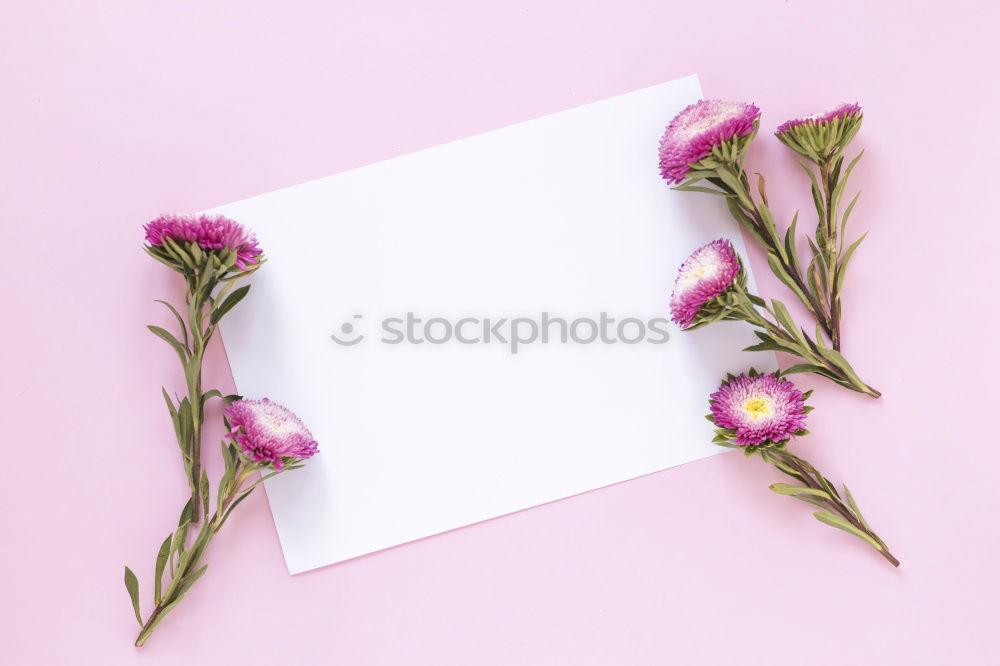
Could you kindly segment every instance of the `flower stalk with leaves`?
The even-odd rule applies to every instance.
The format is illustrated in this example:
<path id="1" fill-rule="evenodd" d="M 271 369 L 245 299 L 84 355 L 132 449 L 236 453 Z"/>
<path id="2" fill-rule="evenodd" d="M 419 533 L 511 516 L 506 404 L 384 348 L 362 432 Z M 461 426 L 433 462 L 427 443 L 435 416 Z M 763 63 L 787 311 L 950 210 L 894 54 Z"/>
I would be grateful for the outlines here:
<path id="1" fill-rule="evenodd" d="M 201 562 L 213 538 L 222 528 L 237 506 L 245 500 L 261 482 L 277 474 L 300 468 L 304 459 L 311 457 L 318 449 L 311 434 L 297 417 L 287 409 L 266 399 L 260 401 L 244 400 L 234 396 L 224 411 L 229 434 L 221 446 L 225 470 L 218 484 L 214 514 L 209 517 L 210 498 L 207 490 L 199 496 L 206 519 L 194 539 L 190 540 L 193 512 L 191 499 L 186 503 L 181 513 L 178 528 L 167 536 L 159 548 L 155 563 L 153 591 L 154 607 L 144 621 L 141 611 L 138 579 L 130 567 L 125 567 L 124 579 L 140 629 L 135 645 L 142 646 L 160 623 L 183 599 L 190 588 L 204 575 L 208 565 Z M 163 578 L 168 572 L 169 582 L 164 589 Z M 256 479 L 251 478 L 258 472 L 266 472 Z"/>
<path id="2" fill-rule="evenodd" d="M 779 141 L 804 158 L 798 162 L 810 179 L 812 195 L 817 214 L 815 241 L 807 237 L 812 256 L 807 273 L 812 292 L 817 294 L 831 324 L 831 338 L 834 349 L 840 349 L 841 292 L 848 263 L 865 236 L 863 235 L 845 248 L 846 224 L 861 192 L 854 195 L 841 217 L 839 210 L 849 176 L 863 155 L 863 150 L 844 167 L 844 151 L 860 128 L 863 117 L 861 107 L 856 104 L 844 104 L 819 114 L 791 120 L 781 125 L 775 133 Z"/>
<path id="3" fill-rule="evenodd" d="M 866 521 L 845 484 L 842 496 L 833 484 L 805 460 L 789 452 L 786 447 L 793 437 L 806 435 L 805 420 L 812 407 L 804 405 L 812 391 L 801 393 L 792 383 L 777 373 L 761 374 L 752 369 L 748 373 L 737 376 L 729 374 L 709 400 L 710 413 L 705 417 L 716 426 L 714 443 L 728 448 L 742 448 L 747 458 L 757 455 L 796 481 L 796 484 L 776 483 L 769 486 L 772 491 L 804 501 L 820 508 L 812 515 L 819 521 L 842 530 L 865 541 L 892 565 L 898 567 L 900 563 Z"/>
<path id="4" fill-rule="evenodd" d="M 862 380 L 840 352 L 827 346 L 817 324 L 816 337 L 811 337 L 794 322 L 785 305 L 777 300 L 766 301 L 749 291 L 743 265 L 729 240 L 718 239 L 696 250 L 679 269 L 670 304 L 672 320 L 688 332 L 718 321 L 743 321 L 753 325 L 760 342 L 745 349 L 745 351 L 780 351 L 800 358 L 802 362 L 789 367 L 783 374 L 809 372 L 818 374 L 846 388 L 876 397 L 882 394 Z"/>
<path id="5" fill-rule="evenodd" d="M 783 234 L 779 231 L 769 206 L 765 178 L 758 173 L 755 194 L 744 166 L 746 152 L 759 128 L 760 110 L 752 104 L 703 100 L 686 108 L 671 121 L 660 143 L 660 174 L 678 190 L 706 193 L 725 197 L 731 216 L 766 250 L 769 267 L 782 283 L 792 291 L 809 312 L 835 351 L 841 348 L 841 314 L 840 295 L 848 262 L 861 239 L 847 248 L 843 248 L 844 227 L 857 199 L 851 202 L 837 226 L 839 205 L 849 174 L 858 160 L 851 161 L 841 178 L 844 149 L 857 132 L 861 119 L 860 106 L 846 105 L 826 114 L 790 121 L 779 128 L 778 139 L 818 166 L 820 179 L 803 163 L 813 182 L 813 194 L 819 216 L 815 242 L 808 240 L 814 257 L 804 270 L 797 254 L 797 213 Z"/>
<path id="6" fill-rule="evenodd" d="M 208 480 L 201 466 L 201 436 L 205 404 L 211 397 L 223 397 L 218 390 L 202 391 L 202 367 L 205 352 L 222 317 L 244 298 L 249 290 L 249 285 L 233 289 L 237 280 L 248 275 L 260 267 L 265 259 L 254 237 L 237 223 L 221 216 L 186 216 L 164 215 L 146 225 L 146 253 L 184 276 L 186 284 L 184 315 L 168 302 L 158 300 L 174 315 L 179 331 L 179 337 L 159 326 L 148 325 L 149 330 L 169 344 L 181 359 L 188 395 L 175 403 L 164 388 L 162 392 L 173 423 L 191 491 L 191 522 L 199 523 L 202 504 L 201 497 L 207 490 Z"/>

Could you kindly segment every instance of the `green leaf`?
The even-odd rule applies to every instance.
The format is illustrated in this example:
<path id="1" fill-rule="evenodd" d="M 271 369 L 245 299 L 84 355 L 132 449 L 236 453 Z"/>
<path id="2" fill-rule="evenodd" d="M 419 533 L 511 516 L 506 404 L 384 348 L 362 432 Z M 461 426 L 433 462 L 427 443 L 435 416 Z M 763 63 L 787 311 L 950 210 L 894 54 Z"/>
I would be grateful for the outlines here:
<path id="1" fill-rule="evenodd" d="M 848 263 L 856 249 L 865 238 L 867 236 L 867 232 L 849 246 L 844 255 L 837 270 L 836 286 L 837 292 L 841 292 Z"/>
<path id="2" fill-rule="evenodd" d="M 792 290 L 807 308 L 811 312 L 815 312 L 809 300 L 790 275 L 785 270 L 776 254 L 768 253 L 768 264 L 772 271 L 788 288 Z"/>
<path id="3" fill-rule="evenodd" d="M 253 488 L 252 488 L 243 494 L 232 503 L 224 515 L 217 530 L 220 530 L 234 510 L 241 502 L 251 495 Z"/>
<path id="4" fill-rule="evenodd" d="M 820 187 L 818 181 L 814 172 L 806 163 L 801 160 L 797 160 L 802 169 L 806 172 L 810 179 L 812 195 L 819 219 L 824 220 L 826 214 Z"/>
<path id="5" fill-rule="evenodd" d="M 839 181 L 844 159 L 842 152 L 834 161 L 834 166 L 831 172 L 831 176 L 830 178 L 831 182 L 836 183 Z"/>
<path id="6" fill-rule="evenodd" d="M 216 389 L 214 389 L 209 391 L 202 394 L 201 400 L 203 405 L 210 399 L 214 397 L 222 398 L 223 396 L 222 392 Z"/>
<path id="7" fill-rule="evenodd" d="M 860 538 L 867 542 L 879 551 L 884 548 L 867 534 L 850 523 L 841 517 L 827 511 L 813 512 L 814 517 L 819 521 L 842 530 Z"/>
<path id="8" fill-rule="evenodd" d="M 203 509 L 203 515 L 208 516 L 209 512 L 209 481 L 206 470 L 202 470 L 202 475 L 200 485 L 200 494 L 202 495 Z"/>
<path id="9" fill-rule="evenodd" d="M 798 496 L 793 496 L 794 498 L 811 504 L 825 510 L 826 509 L 826 505 L 822 499 L 808 495 L 796 495 Z"/>
<path id="10" fill-rule="evenodd" d="M 780 494 L 797 496 L 800 495 L 806 495 L 818 497 L 828 500 L 830 499 L 829 494 L 821 490 L 782 483 L 776 483 L 769 486 L 773 492 Z"/>
<path id="11" fill-rule="evenodd" d="M 824 356 L 845 373 L 852 382 L 859 386 L 865 386 L 863 382 L 840 352 L 832 349 L 824 349 L 822 352 Z"/>
<path id="12" fill-rule="evenodd" d="M 774 343 L 761 343 L 745 347 L 742 351 L 754 352 L 773 351 L 787 351 L 787 350 Z"/>
<path id="13" fill-rule="evenodd" d="M 143 623 L 141 616 L 138 592 L 138 579 L 132 570 L 126 565 L 124 575 L 124 582 L 131 600 L 137 622 L 141 627 Z"/>
<path id="14" fill-rule="evenodd" d="M 864 527 L 870 531 L 873 531 L 870 526 L 866 521 L 846 485 L 845 483 L 843 486 L 844 494 L 849 504 L 851 510 L 853 514 Z"/>
<path id="15" fill-rule="evenodd" d="M 684 175 L 693 182 L 699 180 L 712 178 L 718 176 L 714 170 L 706 170 L 690 170 Z"/>
<path id="16" fill-rule="evenodd" d="M 159 604 L 161 600 L 162 582 L 162 575 L 169 557 L 171 548 L 173 534 L 171 532 L 162 543 L 157 556 L 155 564 L 154 599 L 155 604 Z"/>
<path id="17" fill-rule="evenodd" d="M 813 373 L 823 372 L 825 370 L 823 367 L 811 364 L 803 363 L 794 365 L 781 372 L 782 375 L 785 375 L 810 372 Z"/>
<path id="18" fill-rule="evenodd" d="M 161 387 L 162 393 L 170 414 L 176 437 L 183 450 L 184 446 L 181 442 L 181 430 L 179 422 L 177 410 L 165 388 Z"/>
<path id="19" fill-rule="evenodd" d="M 716 170 L 715 175 L 733 192 L 742 198 L 744 198 L 740 194 L 742 187 L 736 176 L 727 169 L 724 168 Z"/>
<path id="20" fill-rule="evenodd" d="M 827 479 L 817 472 L 814 475 L 823 488 L 827 491 L 830 496 L 838 500 L 840 499 L 839 494 L 834 486 Z"/>
<path id="21" fill-rule="evenodd" d="M 242 300 L 250 289 L 250 285 L 246 285 L 235 290 L 224 300 L 222 304 L 215 308 L 212 312 L 210 318 L 210 323 L 214 325 L 230 310 Z"/>
<path id="22" fill-rule="evenodd" d="M 181 527 L 186 524 L 191 522 L 192 516 L 192 508 L 191 499 L 189 498 L 182 509 L 177 527 Z"/>
<path id="23" fill-rule="evenodd" d="M 771 302 L 775 317 L 785 330 L 795 338 L 804 350 L 807 350 L 809 346 L 804 336 L 795 323 L 785 305 L 780 301 L 773 299 Z"/>
<path id="24" fill-rule="evenodd" d="M 180 358 L 183 364 L 187 364 L 187 350 L 173 335 L 161 327 L 150 325 L 146 327 L 156 335 L 168 343 L 173 348 Z"/>
<path id="25" fill-rule="evenodd" d="M 188 531 L 191 523 L 192 513 L 191 507 L 192 507 L 191 499 L 189 498 L 181 512 L 177 530 L 173 536 L 171 551 L 179 553 L 183 553 Z"/>
<path id="26" fill-rule="evenodd" d="M 735 197 L 728 197 L 726 200 L 727 206 L 732 216 L 752 235 L 763 245 L 767 247 L 769 243 L 761 234 L 753 220 L 746 214 Z"/>
<path id="27" fill-rule="evenodd" d="M 760 216 L 769 235 L 771 240 L 772 251 L 776 250 L 780 254 L 783 261 L 787 261 L 787 257 L 772 214 L 766 205 L 760 205 L 759 210 Z"/>
<path id="28" fill-rule="evenodd" d="M 225 465 L 225 470 L 229 471 L 232 469 L 234 461 L 234 454 L 229 444 L 225 440 L 221 444 L 222 455 Z M 224 494 L 220 487 L 219 494 Z"/>
<path id="29" fill-rule="evenodd" d="M 847 222 L 862 192 L 858 191 L 850 202 L 843 215 L 840 228 L 840 236 L 842 239 L 845 233 Z"/>
<path id="30" fill-rule="evenodd" d="M 192 419 L 190 403 L 187 398 L 183 398 L 179 404 L 177 409 L 179 431 L 178 442 L 186 459 L 189 460 L 191 451 L 187 450 L 191 440 L 192 430 Z"/>
<path id="31" fill-rule="evenodd" d="M 178 600 L 183 597 L 186 592 L 200 579 L 207 569 L 207 563 L 193 573 L 186 577 L 185 578 L 177 589 L 176 593 Z"/>
<path id="32" fill-rule="evenodd" d="M 175 318 L 182 332 L 185 348 L 188 344 L 188 338 L 187 329 L 183 319 L 177 310 L 169 303 L 158 299 L 154 301 L 162 304 L 169 309 Z"/>
<path id="33" fill-rule="evenodd" d="M 850 163 L 847 168 L 842 179 L 840 179 L 837 183 L 832 194 L 833 209 L 836 210 L 837 206 L 838 206 L 847 182 L 852 171 L 865 152 L 862 150 Z"/>
<path id="34" fill-rule="evenodd" d="M 735 196 L 734 194 L 710 188 L 693 185 L 686 185 L 682 184 L 674 187 L 672 189 L 679 191 L 704 193 L 721 196 L 730 197 Z"/>
<path id="35" fill-rule="evenodd" d="M 796 211 L 790 224 L 786 231 L 784 244 L 791 266 L 797 270 L 799 269 L 799 263 L 796 246 L 796 232 L 798 212 Z"/>

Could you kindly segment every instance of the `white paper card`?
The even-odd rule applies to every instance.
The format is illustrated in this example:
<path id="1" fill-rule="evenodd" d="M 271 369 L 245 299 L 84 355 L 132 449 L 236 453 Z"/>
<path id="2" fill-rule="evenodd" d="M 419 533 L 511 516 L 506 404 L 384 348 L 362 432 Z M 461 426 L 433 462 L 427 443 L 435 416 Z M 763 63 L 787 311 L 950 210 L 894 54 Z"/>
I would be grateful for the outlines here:
<path id="1" fill-rule="evenodd" d="M 728 370 L 773 367 L 773 356 L 738 351 L 756 340 L 747 325 L 726 322 L 685 334 L 670 325 L 666 344 L 653 344 L 652 323 L 641 342 L 562 342 L 560 320 L 637 318 L 645 323 L 665 316 L 676 269 L 693 249 L 717 237 L 729 237 L 744 257 L 743 243 L 720 198 L 672 191 L 658 176 L 656 148 L 666 122 L 701 94 L 697 77 L 693 76 L 213 209 L 255 230 L 269 260 L 252 278 L 251 294 L 223 321 L 223 338 L 239 392 L 248 397 L 271 397 L 299 414 L 318 440 L 321 452 L 303 468 L 266 482 L 267 492 L 289 571 L 295 574 L 719 453 L 706 420 L 707 397 Z M 549 312 L 549 342 L 533 341 L 513 349 L 482 329 L 482 321 L 508 320 L 495 332 L 509 340 L 511 319 L 539 319 Z M 439 341 L 461 319 L 466 345 L 458 341 L 387 344 L 383 321 L 411 313 L 423 321 L 412 329 Z M 637 338 L 640 324 L 628 322 L 623 338 Z M 592 328 L 577 324 L 577 340 L 588 340 Z"/>

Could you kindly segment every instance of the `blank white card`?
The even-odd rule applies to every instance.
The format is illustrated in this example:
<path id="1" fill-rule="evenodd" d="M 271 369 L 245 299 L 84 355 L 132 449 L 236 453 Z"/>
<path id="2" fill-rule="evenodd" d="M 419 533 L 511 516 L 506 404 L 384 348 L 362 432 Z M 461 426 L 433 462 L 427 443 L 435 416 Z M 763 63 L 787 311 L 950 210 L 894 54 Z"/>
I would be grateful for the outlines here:
<path id="1" fill-rule="evenodd" d="M 739 351 L 757 340 L 743 323 L 723 323 L 685 334 L 664 322 L 676 269 L 693 249 L 715 238 L 729 237 L 743 255 L 743 240 L 717 197 L 672 191 L 657 174 L 657 143 L 671 116 L 701 96 L 697 77 L 692 76 L 217 208 L 256 232 L 269 261 L 253 276 L 251 294 L 224 320 L 222 334 L 238 390 L 246 397 L 270 397 L 297 412 L 319 441 L 320 451 L 304 468 L 271 479 L 265 485 L 289 571 L 295 574 L 719 453 L 706 420 L 707 398 L 725 372 L 773 364 L 773 357 Z"/>

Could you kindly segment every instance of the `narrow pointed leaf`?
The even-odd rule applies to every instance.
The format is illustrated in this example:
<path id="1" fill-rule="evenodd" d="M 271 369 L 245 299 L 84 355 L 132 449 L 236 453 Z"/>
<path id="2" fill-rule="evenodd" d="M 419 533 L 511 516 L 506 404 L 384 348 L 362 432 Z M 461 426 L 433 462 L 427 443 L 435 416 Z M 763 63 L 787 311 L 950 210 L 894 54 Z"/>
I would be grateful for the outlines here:
<path id="1" fill-rule="evenodd" d="M 141 627 L 143 623 L 141 616 L 138 592 L 138 579 L 132 570 L 126 565 L 124 575 L 124 582 L 131 600 L 137 622 Z"/>
<path id="2" fill-rule="evenodd" d="M 159 604 L 161 600 L 162 582 L 162 575 L 169 557 L 171 548 L 173 534 L 171 532 L 162 543 L 157 556 L 155 564 L 154 597 L 155 604 Z"/>
<path id="3" fill-rule="evenodd" d="M 841 291 L 848 264 L 854 252 L 867 235 L 867 232 L 850 245 L 844 254 L 843 258 L 837 270 L 836 286 L 837 292 Z"/>
<path id="4" fill-rule="evenodd" d="M 217 307 L 213 310 L 210 317 L 210 321 L 212 325 L 217 324 L 222 317 L 245 297 L 250 288 L 250 285 L 246 285 L 235 290 Z"/>
<path id="5" fill-rule="evenodd" d="M 156 335 L 168 343 L 175 351 L 178 355 L 182 363 L 187 363 L 187 352 L 184 346 L 170 333 L 161 327 L 150 325 L 146 327 Z"/>
<path id="6" fill-rule="evenodd" d="M 185 348 L 188 344 L 188 338 L 187 329 L 184 320 L 174 306 L 166 301 L 157 299 L 154 302 L 160 303 L 169 309 L 175 318 L 181 330 Z"/>
<path id="7" fill-rule="evenodd" d="M 206 564 L 193 573 L 187 576 L 178 588 L 176 593 L 179 600 L 204 574 L 208 565 Z"/>
<path id="8" fill-rule="evenodd" d="M 776 483 L 769 486 L 773 492 L 784 495 L 791 495 L 795 496 L 802 495 L 814 496 L 829 500 L 830 498 L 829 494 L 821 490 L 782 483 Z"/>
<path id="9" fill-rule="evenodd" d="M 864 518 L 845 483 L 843 486 L 844 495 L 855 518 L 857 518 L 869 531 L 873 531 L 870 526 Z"/>
<path id="10" fill-rule="evenodd" d="M 828 525 L 835 527 L 864 540 L 878 550 L 883 550 L 883 547 L 868 535 L 841 517 L 827 511 L 820 511 L 813 514 L 816 519 Z"/>
<path id="11" fill-rule="evenodd" d="M 200 485 L 200 493 L 202 497 L 203 507 L 203 515 L 208 516 L 209 510 L 209 481 L 206 470 L 203 470 Z"/>

